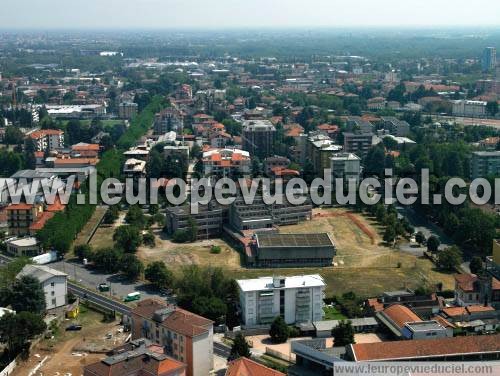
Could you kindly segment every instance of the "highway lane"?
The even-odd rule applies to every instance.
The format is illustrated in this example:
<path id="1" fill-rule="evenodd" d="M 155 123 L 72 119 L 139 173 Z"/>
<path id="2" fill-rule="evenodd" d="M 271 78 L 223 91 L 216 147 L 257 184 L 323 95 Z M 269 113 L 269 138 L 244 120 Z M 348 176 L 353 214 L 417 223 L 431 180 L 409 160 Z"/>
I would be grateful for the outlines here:
<path id="1" fill-rule="evenodd" d="M 94 303 L 103 307 L 119 313 L 123 315 L 130 316 L 131 307 L 128 306 L 113 299 L 107 297 L 103 295 L 90 290 L 84 288 L 73 283 L 68 281 L 68 291 L 79 297 L 90 301 Z"/>

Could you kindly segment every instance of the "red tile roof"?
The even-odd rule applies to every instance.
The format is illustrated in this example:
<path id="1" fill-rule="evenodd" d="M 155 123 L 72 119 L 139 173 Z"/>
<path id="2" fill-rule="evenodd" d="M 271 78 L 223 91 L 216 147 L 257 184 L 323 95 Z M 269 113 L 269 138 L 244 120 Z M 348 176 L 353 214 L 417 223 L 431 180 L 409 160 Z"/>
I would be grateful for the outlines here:
<path id="1" fill-rule="evenodd" d="M 60 130 L 52 129 L 43 129 L 45 130 L 40 130 L 32 132 L 29 136 L 30 137 L 33 139 L 37 139 L 52 135 L 60 135 L 64 134 L 64 132 Z"/>
<path id="2" fill-rule="evenodd" d="M 400 328 L 404 327 L 405 323 L 410 322 L 418 322 L 422 321 L 412 310 L 405 306 L 399 304 L 395 304 L 383 309 L 383 313 L 389 318 Z"/>
<path id="3" fill-rule="evenodd" d="M 85 371 L 97 376 L 121 376 L 125 375 L 150 376 L 157 376 L 178 375 L 186 366 L 185 364 L 172 358 L 168 357 L 165 359 L 158 359 L 154 357 L 155 349 L 149 347 L 148 349 L 150 353 L 143 354 L 139 352 L 130 351 L 128 357 L 115 363 L 111 364 L 101 361 L 87 365 L 85 368 L 84 374 L 88 374 Z"/>
<path id="4" fill-rule="evenodd" d="M 71 147 L 73 151 L 99 151 L 100 149 L 100 145 L 98 144 L 90 144 L 82 143 L 80 144 L 76 144 Z"/>
<path id="5" fill-rule="evenodd" d="M 478 277 L 474 274 L 455 274 L 454 276 L 457 287 L 466 292 L 472 292 L 476 291 L 478 286 L 477 287 L 476 281 L 478 281 Z"/>
<path id="6" fill-rule="evenodd" d="M 437 339 L 415 340 L 372 343 L 357 344 L 349 345 L 351 349 L 356 361 L 390 360 L 405 359 L 414 359 L 418 358 L 423 359 L 448 355 L 457 354 L 486 353 L 490 352 L 500 353 L 500 334 L 495 335 L 466 336 Z"/>
<path id="7" fill-rule="evenodd" d="M 42 229 L 45 225 L 47 221 L 51 219 L 54 215 L 54 213 L 52 212 L 44 212 L 38 217 L 37 221 L 32 224 L 29 228 L 30 230 L 37 231 Z"/>
<path id="8" fill-rule="evenodd" d="M 99 162 L 99 158 L 57 158 L 54 162 L 54 166 L 66 165 L 85 164 L 91 166 L 95 166 Z"/>
<path id="9" fill-rule="evenodd" d="M 276 167 L 272 169 L 273 174 L 276 176 L 300 176 L 300 172 L 296 170 L 284 168 L 282 167 Z"/>
<path id="10" fill-rule="evenodd" d="M 492 290 L 500 290 L 500 280 L 496 279 L 498 278 L 492 277 Z"/>
<path id="11" fill-rule="evenodd" d="M 47 205 L 47 209 L 46 210 L 50 212 L 55 212 L 62 211 L 65 209 L 65 205 L 61 203 L 60 198 L 57 196 L 52 204 Z"/>
<path id="12" fill-rule="evenodd" d="M 376 312 L 382 311 L 384 307 L 384 305 L 378 301 L 378 298 L 371 298 L 367 300 L 368 305 Z"/>
<path id="13" fill-rule="evenodd" d="M 441 316 L 437 315 L 433 317 L 432 316 L 431 320 L 435 320 L 436 321 L 444 327 L 447 328 L 455 328 L 455 325 L 451 323 L 447 320 Z"/>
<path id="14" fill-rule="evenodd" d="M 492 306 L 476 305 L 470 305 L 466 307 L 466 309 L 469 314 L 480 312 L 488 312 L 495 311 L 495 310 Z"/>
<path id="15" fill-rule="evenodd" d="M 468 313 L 465 307 L 447 307 L 449 308 L 445 308 L 441 311 L 448 317 L 455 317 L 457 316 L 468 315 Z"/>
<path id="16" fill-rule="evenodd" d="M 173 312 L 163 321 L 161 325 L 173 331 L 189 337 L 197 336 L 207 332 L 209 327 L 214 324 L 212 321 L 203 317 L 177 307 L 175 307 Z M 167 308 L 169 307 L 164 302 L 153 299 L 146 299 L 139 302 L 136 308 L 132 310 L 132 314 L 140 316 L 144 318 L 151 319 L 156 311 Z"/>
<path id="17" fill-rule="evenodd" d="M 281 376 L 285 374 L 267 367 L 247 358 L 243 357 L 229 363 L 228 368 L 225 375 L 228 376 Z"/>
<path id="18" fill-rule="evenodd" d="M 6 210 L 30 210 L 35 206 L 33 205 L 24 203 L 21 203 L 17 204 L 12 204 L 7 207 Z"/>

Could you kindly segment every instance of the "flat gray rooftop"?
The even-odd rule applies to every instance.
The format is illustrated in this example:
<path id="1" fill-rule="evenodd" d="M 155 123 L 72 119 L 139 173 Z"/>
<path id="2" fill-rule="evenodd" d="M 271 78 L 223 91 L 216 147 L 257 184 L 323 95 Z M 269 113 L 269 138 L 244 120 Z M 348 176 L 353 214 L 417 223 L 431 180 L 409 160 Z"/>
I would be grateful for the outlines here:
<path id="1" fill-rule="evenodd" d="M 257 242 L 259 247 L 325 247 L 329 246 L 334 247 L 334 244 L 327 233 L 301 234 L 287 234 L 265 233 L 258 233 L 256 236 Z"/>

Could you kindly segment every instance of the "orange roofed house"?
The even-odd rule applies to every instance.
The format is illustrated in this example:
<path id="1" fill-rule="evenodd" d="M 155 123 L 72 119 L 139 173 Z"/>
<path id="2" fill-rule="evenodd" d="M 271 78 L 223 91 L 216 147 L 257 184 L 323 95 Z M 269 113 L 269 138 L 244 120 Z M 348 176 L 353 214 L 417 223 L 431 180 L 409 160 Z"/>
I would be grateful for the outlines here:
<path id="1" fill-rule="evenodd" d="M 249 152 L 237 149 L 224 148 L 226 149 L 211 149 L 204 152 L 202 160 L 204 169 L 205 176 L 217 175 L 225 177 L 234 176 L 234 177 L 247 175 L 251 173 L 251 161 Z"/>
<path id="2" fill-rule="evenodd" d="M 267 367 L 248 358 L 243 357 L 229 363 L 225 376 L 284 376 L 284 374 L 280 372 Z"/>
<path id="3" fill-rule="evenodd" d="M 6 209 L 7 213 L 7 218 L 10 235 L 22 236 L 29 235 L 34 235 L 45 226 L 46 222 L 53 217 L 56 212 L 63 211 L 65 207 L 60 201 L 57 196 L 53 204 L 44 204 L 39 202 L 31 204 L 23 203 L 9 205 Z"/>
<path id="4" fill-rule="evenodd" d="M 436 320 L 432 320 L 424 321 L 409 308 L 400 304 L 394 304 L 381 311 L 376 313 L 376 318 L 397 338 L 410 340 L 443 338 L 453 336 L 453 331 L 443 326 L 441 322 Z"/>
<path id="5" fill-rule="evenodd" d="M 207 376 L 213 368 L 213 321 L 174 306 L 168 305 L 161 301 L 153 299 L 147 299 L 138 303 L 137 307 L 131 311 L 132 323 L 132 339 L 145 338 L 163 346 L 165 354 L 187 365 L 186 376 Z"/>
<path id="6" fill-rule="evenodd" d="M 84 366 L 83 376 L 186 376 L 186 368 L 185 364 L 167 356 L 159 349 L 149 341 L 143 339 L 139 339 L 114 350 L 112 355 L 98 362 Z"/>
<path id="7" fill-rule="evenodd" d="M 495 306 L 499 304 L 500 298 L 500 282 L 493 274 L 486 279 L 481 280 L 479 277 L 474 274 L 469 274 L 465 273 L 463 274 L 458 274 L 454 275 L 455 281 L 455 303 L 460 306 L 479 305 L 488 302 Z"/>

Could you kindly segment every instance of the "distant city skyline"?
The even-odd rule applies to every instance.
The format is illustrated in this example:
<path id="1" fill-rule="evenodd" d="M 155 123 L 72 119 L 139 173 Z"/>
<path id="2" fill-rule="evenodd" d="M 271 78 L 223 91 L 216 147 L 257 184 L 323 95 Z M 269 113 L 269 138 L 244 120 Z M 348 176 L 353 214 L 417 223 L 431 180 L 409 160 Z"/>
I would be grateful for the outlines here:
<path id="1" fill-rule="evenodd" d="M 310 0 L 306 2 L 297 0 L 220 0 L 213 2 L 197 0 L 90 0 L 69 2 L 65 0 L 19 0 L 2 2 L 0 14 L 0 29 L 56 29 L 60 28 L 81 29 L 124 29 L 153 28 L 157 29 L 180 28 L 208 28 L 212 29 L 266 27 L 310 27 L 427 26 L 499 26 L 500 2 L 488 0 L 476 0 L 471 8 L 469 0 L 421 0 L 410 4 L 401 0 L 352 0 L 348 2 L 335 0 Z"/>

